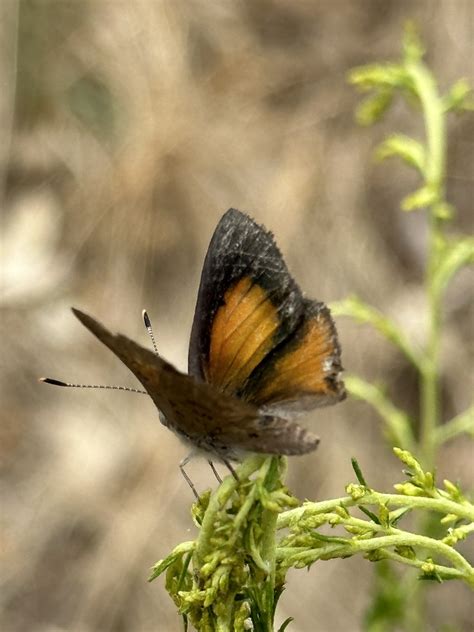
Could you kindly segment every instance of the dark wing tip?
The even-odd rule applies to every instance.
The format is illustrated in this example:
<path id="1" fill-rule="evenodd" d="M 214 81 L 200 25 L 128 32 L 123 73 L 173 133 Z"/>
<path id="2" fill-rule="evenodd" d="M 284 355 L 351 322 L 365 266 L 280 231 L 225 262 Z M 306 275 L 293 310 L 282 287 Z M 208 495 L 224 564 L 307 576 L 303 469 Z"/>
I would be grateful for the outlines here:
<path id="1" fill-rule="evenodd" d="M 233 207 L 231 207 L 224 213 L 221 219 L 221 220 L 225 218 L 232 218 L 239 219 L 248 218 L 249 216 L 245 213 Z"/>
<path id="2" fill-rule="evenodd" d="M 120 335 L 116 335 L 111 332 L 99 322 L 87 314 L 76 308 L 71 308 L 73 313 L 82 324 L 104 344 L 123 360 L 121 353 L 120 354 L 121 344 L 118 342 L 126 338 Z"/>
<path id="3" fill-rule="evenodd" d="M 243 230 L 246 226 L 249 230 L 251 226 L 254 231 L 256 229 L 258 233 L 264 233 L 274 241 L 273 234 L 260 224 L 249 214 L 232 207 L 225 212 L 221 218 L 216 228 L 225 228 L 225 230 L 229 230 L 231 228 L 239 226 L 239 230 Z"/>
<path id="4" fill-rule="evenodd" d="M 274 243 L 274 237 L 272 232 L 267 229 L 264 225 L 258 223 L 252 216 L 247 213 L 231 207 L 224 213 L 219 222 L 218 225 L 224 224 L 226 227 L 239 225 L 241 226 L 251 226 L 257 229 L 257 231 L 266 234 Z"/>
<path id="5" fill-rule="evenodd" d="M 74 307 L 71 307 L 71 310 L 78 320 L 86 326 L 88 325 L 84 324 L 89 320 L 92 320 L 90 316 L 78 309 Z"/>
<path id="6" fill-rule="evenodd" d="M 99 322 L 92 317 L 87 314 L 76 308 L 72 307 L 71 309 L 73 313 L 80 322 L 100 339 L 102 339 L 105 333 L 110 334 Z"/>

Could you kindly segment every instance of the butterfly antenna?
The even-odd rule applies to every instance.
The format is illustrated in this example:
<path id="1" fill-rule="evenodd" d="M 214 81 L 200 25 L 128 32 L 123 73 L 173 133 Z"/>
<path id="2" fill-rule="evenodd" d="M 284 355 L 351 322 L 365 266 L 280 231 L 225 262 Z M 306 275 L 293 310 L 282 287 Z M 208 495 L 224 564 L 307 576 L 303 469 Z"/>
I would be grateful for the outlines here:
<path id="1" fill-rule="evenodd" d="M 42 377 L 38 380 L 42 382 L 57 386 L 71 388 L 82 388 L 97 389 L 118 390 L 131 392 L 141 394 L 146 394 L 148 392 L 130 387 L 114 385 L 103 385 L 81 384 L 68 383 L 52 378 L 46 377 Z"/>
<path id="2" fill-rule="evenodd" d="M 153 347 L 156 355 L 159 356 L 159 354 L 156 343 L 151 322 L 146 310 L 145 309 L 142 311 L 142 315 L 144 322 L 145 326 L 152 342 Z"/>

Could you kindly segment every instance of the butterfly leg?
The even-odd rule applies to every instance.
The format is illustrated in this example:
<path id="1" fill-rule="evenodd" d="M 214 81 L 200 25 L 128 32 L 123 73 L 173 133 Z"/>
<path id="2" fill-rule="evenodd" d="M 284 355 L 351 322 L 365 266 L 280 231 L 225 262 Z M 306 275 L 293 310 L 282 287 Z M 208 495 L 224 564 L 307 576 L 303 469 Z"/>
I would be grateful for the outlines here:
<path id="1" fill-rule="evenodd" d="M 222 479 L 216 469 L 212 460 L 208 460 L 208 462 L 213 472 L 215 477 L 219 483 L 220 484 L 222 483 Z"/>
<path id="2" fill-rule="evenodd" d="M 182 474 L 187 483 L 191 489 L 197 500 L 199 503 L 200 498 L 194 485 L 192 481 L 186 472 L 185 467 L 190 461 L 195 453 L 191 452 L 180 462 L 179 467 Z"/>
<path id="3" fill-rule="evenodd" d="M 227 459 L 222 458 L 222 461 L 228 469 L 236 481 L 239 482 L 239 479 L 237 474 L 231 464 Z"/>

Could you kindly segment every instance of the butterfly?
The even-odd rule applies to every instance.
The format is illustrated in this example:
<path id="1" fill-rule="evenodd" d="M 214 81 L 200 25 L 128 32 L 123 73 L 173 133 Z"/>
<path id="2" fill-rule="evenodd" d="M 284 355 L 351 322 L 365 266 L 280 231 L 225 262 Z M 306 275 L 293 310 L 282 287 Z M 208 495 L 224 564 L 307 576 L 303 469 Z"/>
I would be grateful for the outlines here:
<path id="1" fill-rule="evenodd" d="M 335 327 L 328 308 L 324 303 L 306 298 L 290 274 L 271 233 L 244 213 L 231 208 L 221 218 L 212 237 L 203 266 L 189 345 L 188 374 L 181 373 L 162 357 L 121 334 L 112 333 L 95 319 L 74 307 L 74 315 L 131 370 L 158 408 L 161 422 L 192 446 L 193 451 L 202 451 L 227 463 L 249 452 L 279 455 L 298 455 L 310 452 L 317 447 L 319 439 L 296 422 L 294 418 L 317 407 L 335 404 L 346 397 L 342 377 L 341 354 Z M 68 385 L 50 378 L 42 379 L 53 384 Z"/>

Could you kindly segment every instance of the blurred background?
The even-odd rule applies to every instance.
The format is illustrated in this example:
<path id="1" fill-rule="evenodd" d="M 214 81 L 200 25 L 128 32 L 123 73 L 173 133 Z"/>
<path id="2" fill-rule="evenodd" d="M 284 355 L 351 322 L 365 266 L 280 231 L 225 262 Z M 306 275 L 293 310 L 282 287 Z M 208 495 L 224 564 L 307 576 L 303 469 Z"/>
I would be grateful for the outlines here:
<path id="1" fill-rule="evenodd" d="M 423 265 L 425 248 L 424 214 L 401 214 L 398 201 L 416 186 L 416 177 L 398 163 L 375 165 L 371 151 L 387 130 L 421 134 L 420 118 L 400 104 L 385 122 L 370 130 L 357 128 L 352 115 L 359 98 L 345 81 L 353 65 L 399 57 L 403 22 L 410 17 L 420 25 L 430 63 L 444 88 L 463 75 L 473 80 L 473 4 L 471 0 L 268 0 L 208 2 L 204 0 L 110 1 L 2 0 L 0 7 L 0 183 L 2 235 L 1 272 L 1 539 L 3 576 L 0 594 L 0 629 L 7 631 L 178 631 L 181 625 L 161 580 L 147 585 L 148 568 L 178 543 L 196 534 L 189 513 L 192 496 L 177 467 L 187 449 L 161 425 L 151 399 L 128 393 L 56 389 L 36 382 L 41 374 L 75 382 L 135 385 L 134 377 L 72 317 L 69 307 L 74 305 L 149 346 L 140 311 L 148 308 L 162 355 L 185 371 L 189 334 L 203 258 L 215 224 L 230 205 L 246 211 L 274 232 L 292 272 L 308 295 L 331 303 L 354 292 L 391 316 L 418 342 L 424 339 Z M 322 438 L 318 453 L 289 460 L 289 485 L 298 497 L 316 499 L 340 496 L 353 475 L 349 457 L 357 457 L 371 485 L 387 492 L 402 474 L 383 437 L 379 419 L 366 404 L 350 401 L 315 413 L 306 421 Z M 279 611 L 280 620 L 294 615 L 293 632 L 358 631 L 369 603 L 375 566 L 360 558 L 318 563 L 309 571 L 292 571 Z M 403 357 L 371 330 L 340 318 L 338 324 L 345 369 L 387 383 L 394 401 L 417 413 L 417 384 Z M 468 275 L 460 273 L 448 291 L 443 356 L 444 417 L 448 419 L 470 404 Z M 448 198 L 458 208 L 456 230 L 471 230 L 473 122 L 466 116 L 450 119 Z M 433 585 L 428 594 L 431 630 L 472 630 L 472 602 L 464 585 Z M 467 439 L 448 443 L 439 462 L 439 475 L 472 485 L 472 449 Z M 187 469 L 199 489 L 215 484 L 207 464 L 196 460 Z"/>

